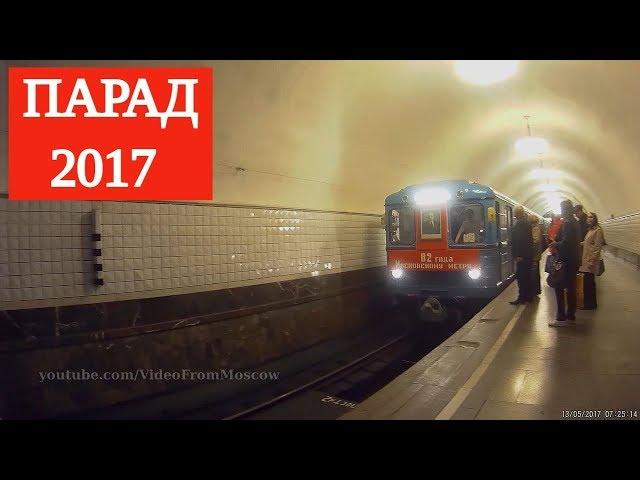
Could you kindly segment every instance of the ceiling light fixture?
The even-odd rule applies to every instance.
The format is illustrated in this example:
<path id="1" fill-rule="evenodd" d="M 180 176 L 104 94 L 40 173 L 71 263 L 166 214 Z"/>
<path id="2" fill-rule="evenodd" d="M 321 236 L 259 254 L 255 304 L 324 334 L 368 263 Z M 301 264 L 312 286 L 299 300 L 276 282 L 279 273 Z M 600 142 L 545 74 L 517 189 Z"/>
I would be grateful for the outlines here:
<path id="1" fill-rule="evenodd" d="M 558 185 L 546 183 L 541 185 L 540 190 L 544 192 L 557 192 L 561 189 L 560 188 Z"/>
<path id="2" fill-rule="evenodd" d="M 519 154 L 527 158 L 533 157 L 537 155 L 548 153 L 549 149 L 549 145 L 547 141 L 543 138 L 535 137 L 526 137 L 520 139 L 515 142 L 515 147 Z"/>
<path id="3" fill-rule="evenodd" d="M 530 177 L 534 179 L 544 179 L 559 178 L 561 173 L 556 170 L 541 168 L 535 168 L 530 173 Z"/>
<path id="4" fill-rule="evenodd" d="M 454 62 L 454 69 L 459 78 L 471 84 L 484 86 L 504 81 L 514 75 L 518 69 L 519 61 L 515 60 L 458 60 Z"/>
<path id="5" fill-rule="evenodd" d="M 530 115 L 524 115 L 527 126 L 527 136 L 519 139 L 515 143 L 515 148 L 518 153 L 526 158 L 533 157 L 537 155 L 542 155 L 548 153 L 549 149 L 549 144 L 546 139 L 539 137 L 533 137 L 531 134 L 531 128 L 529 122 Z"/>

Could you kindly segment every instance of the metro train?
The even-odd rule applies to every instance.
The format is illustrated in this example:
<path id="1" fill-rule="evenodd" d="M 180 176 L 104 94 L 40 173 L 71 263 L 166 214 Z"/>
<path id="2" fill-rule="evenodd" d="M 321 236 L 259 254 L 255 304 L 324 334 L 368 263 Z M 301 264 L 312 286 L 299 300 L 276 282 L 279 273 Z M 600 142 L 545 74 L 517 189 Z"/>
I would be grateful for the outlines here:
<path id="1" fill-rule="evenodd" d="M 493 298 L 515 277 L 515 266 L 511 250 L 511 238 L 514 221 L 513 209 L 518 203 L 488 186 L 469 181 L 456 180 L 431 182 L 409 186 L 386 197 L 384 218 L 390 287 L 398 302 L 412 297 L 420 302 L 423 311 L 428 311 L 437 318 L 445 316 L 448 305 Z M 545 232 L 548 220 L 523 206 L 526 213 L 536 215 Z"/>

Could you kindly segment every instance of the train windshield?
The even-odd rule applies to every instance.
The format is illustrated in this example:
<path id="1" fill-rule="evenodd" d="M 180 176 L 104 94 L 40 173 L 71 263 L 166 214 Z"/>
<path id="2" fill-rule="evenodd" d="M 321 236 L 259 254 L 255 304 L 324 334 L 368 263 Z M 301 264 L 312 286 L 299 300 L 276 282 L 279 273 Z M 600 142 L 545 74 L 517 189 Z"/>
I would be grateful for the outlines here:
<path id="1" fill-rule="evenodd" d="M 395 208 L 391 208 L 388 212 L 388 240 L 391 245 L 413 245 L 415 242 L 415 218 L 413 209 L 408 207 L 399 207 Z"/>
<path id="2" fill-rule="evenodd" d="M 483 206 L 478 204 L 470 204 L 466 205 L 455 205 L 449 208 L 451 231 L 451 240 L 453 244 L 462 245 L 484 243 L 485 239 L 485 219 Z"/>

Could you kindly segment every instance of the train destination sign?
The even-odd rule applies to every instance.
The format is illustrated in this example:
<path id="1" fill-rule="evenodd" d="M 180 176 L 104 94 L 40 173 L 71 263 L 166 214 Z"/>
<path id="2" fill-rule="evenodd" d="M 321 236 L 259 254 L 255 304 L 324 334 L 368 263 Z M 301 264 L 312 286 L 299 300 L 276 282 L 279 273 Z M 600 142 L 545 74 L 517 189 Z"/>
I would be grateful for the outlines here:
<path id="1" fill-rule="evenodd" d="M 408 270 L 439 271 L 458 271 L 465 270 L 479 266 L 479 251 L 467 249 L 455 250 L 450 249 L 443 251 L 392 250 L 388 251 L 388 264 L 400 268 Z"/>

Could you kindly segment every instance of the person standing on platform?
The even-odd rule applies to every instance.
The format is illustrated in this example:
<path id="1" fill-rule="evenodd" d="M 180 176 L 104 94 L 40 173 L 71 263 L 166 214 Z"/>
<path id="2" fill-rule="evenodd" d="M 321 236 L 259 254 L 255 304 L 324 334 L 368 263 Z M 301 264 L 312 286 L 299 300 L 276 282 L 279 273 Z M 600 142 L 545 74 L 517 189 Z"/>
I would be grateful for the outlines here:
<path id="1" fill-rule="evenodd" d="M 581 236 L 580 241 L 583 241 L 589 228 L 587 220 L 587 216 L 582 205 L 579 204 L 574 207 L 574 213 L 578 221 L 580 228 L 580 234 Z"/>
<path id="2" fill-rule="evenodd" d="M 538 219 L 535 215 L 531 214 L 529 218 L 531 225 L 533 248 L 532 275 L 532 297 L 541 294 L 540 265 L 540 261 L 542 253 L 546 248 L 540 224 Z"/>
<path id="3" fill-rule="evenodd" d="M 549 245 L 554 242 L 555 238 L 559 231 L 561 227 L 562 221 L 560 215 L 554 215 L 550 226 L 547 235 Z M 555 254 L 555 249 L 550 248 L 549 247 L 550 253 Z"/>
<path id="4" fill-rule="evenodd" d="M 576 278 L 580 264 L 578 253 L 580 241 L 580 227 L 577 220 L 574 215 L 574 209 L 571 201 L 567 199 L 561 202 L 562 220 L 562 225 L 556 237 L 556 241 L 550 244 L 550 248 L 556 248 L 558 253 L 557 258 L 562 263 L 563 275 L 561 284 L 555 290 L 557 305 L 557 312 L 555 321 L 548 322 L 552 326 L 565 326 L 570 324 L 575 321 L 576 304 L 577 300 L 576 295 Z M 565 289 L 567 294 L 566 311 L 565 310 Z"/>
<path id="5" fill-rule="evenodd" d="M 584 273 L 584 309 L 596 309 L 597 307 L 595 276 L 598 272 L 598 267 L 600 262 L 602 247 L 605 243 L 603 230 L 599 225 L 598 218 L 595 213 L 591 212 L 587 215 L 587 220 L 589 228 L 583 242 L 583 251 L 581 264 L 579 271 Z"/>
<path id="6" fill-rule="evenodd" d="M 574 214 L 577 220 L 579 225 L 580 235 L 579 241 L 581 242 L 579 246 L 579 259 L 581 259 L 583 254 L 582 247 L 582 243 L 584 239 L 589 228 L 587 222 L 587 216 L 582 205 L 579 204 L 574 206 Z"/>
<path id="7" fill-rule="evenodd" d="M 557 249 L 552 245 L 561 227 L 562 221 L 560 215 L 553 214 L 551 223 L 547 232 L 546 241 L 546 245 L 548 248 L 548 255 L 545 261 L 545 273 L 551 273 L 551 267 L 557 255 Z"/>
<path id="8" fill-rule="evenodd" d="M 512 238 L 513 256 L 516 262 L 516 277 L 518 284 L 519 291 L 518 298 L 510 303 L 514 305 L 518 305 L 532 301 L 533 295 L 531 284 L 532 277 L 531 272 L 533 260 L 533 241 L 531 229 L 531 224 L 522 206 L 519 205 L 514 207 L 514 215 L 516 218 L 516 223 L 513 228 Z"/>

